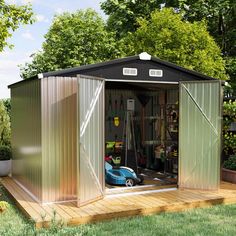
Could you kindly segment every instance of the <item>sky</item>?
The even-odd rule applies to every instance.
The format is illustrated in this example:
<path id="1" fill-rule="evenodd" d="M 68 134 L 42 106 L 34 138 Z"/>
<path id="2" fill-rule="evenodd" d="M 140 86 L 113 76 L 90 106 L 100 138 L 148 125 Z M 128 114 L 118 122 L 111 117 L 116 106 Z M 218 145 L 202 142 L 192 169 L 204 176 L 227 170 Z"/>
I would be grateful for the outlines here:
<path id="1" fill-rule="evenodd" d="M 79 9 L 93 8 L 103 16 L 105 16 L 100 9 L 100 4 L 101 0 L 37 0 L 5 0 L 7 3 L 18 4 L 20 5 L 29 2 L 32 4 L 35 15 L 37 21 L 32 25 L 21 26 L 18 30 L 13 33 L 13 37 L 7 40 L 14 45 L 14 48 L 12 49 L 5 48 L 4 52 L 0 52 L 0 99 L 10 97 L 10 91 L 7 87 L 8 85 L 21 80 L 20 73 L 19 65 L 23 65 L 27 62 L 31 62 L 31 55 L 41 49 L 42 42 L 44 41 L 44 36 L 47 32 L 53 19 L 54 15 L 59 14 L 66 11 L 71 12 L 75 11 Z"/>

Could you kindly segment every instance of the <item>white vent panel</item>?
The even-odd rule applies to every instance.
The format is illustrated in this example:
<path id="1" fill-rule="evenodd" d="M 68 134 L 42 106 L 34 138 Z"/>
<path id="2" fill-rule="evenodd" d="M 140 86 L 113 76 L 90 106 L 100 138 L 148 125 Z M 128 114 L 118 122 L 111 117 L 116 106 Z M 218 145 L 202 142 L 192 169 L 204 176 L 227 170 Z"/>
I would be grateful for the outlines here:
<path id="1" fill-rule="evenodd" d="M 152 77 L 163 77 L 163 70 L 153 69 L 149 69 L 149 76 Z"/>
<path id="2" fill-rule="evenodd" d="M 137 68 L 123 68 L 123 75 L 132 76 L 137 76 L 138 72 Z"/>

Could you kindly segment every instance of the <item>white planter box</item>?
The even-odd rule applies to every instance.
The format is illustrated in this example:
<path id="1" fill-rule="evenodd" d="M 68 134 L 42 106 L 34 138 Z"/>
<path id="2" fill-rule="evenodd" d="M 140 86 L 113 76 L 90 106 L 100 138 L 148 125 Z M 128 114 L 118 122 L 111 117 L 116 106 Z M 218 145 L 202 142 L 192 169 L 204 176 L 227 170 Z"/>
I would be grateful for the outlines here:
<path id="1" fill-rule="evenodd" d="M 11 160 L 6 160 L 2 161 L 1 159 L 0 164 L 0 177 L 7 176 L 10 174 L 11 168 Z"/>

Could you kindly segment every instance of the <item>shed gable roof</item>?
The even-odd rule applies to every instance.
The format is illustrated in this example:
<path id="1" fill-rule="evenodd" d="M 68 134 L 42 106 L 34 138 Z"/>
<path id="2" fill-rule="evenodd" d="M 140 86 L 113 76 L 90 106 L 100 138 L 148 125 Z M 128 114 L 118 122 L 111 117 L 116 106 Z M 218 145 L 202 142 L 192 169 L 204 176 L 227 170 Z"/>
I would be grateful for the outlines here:
<path id="1" fill-rule="evenodd" d="M 169 62 L 160 59 L 152 56 L 146 53 L 142 53 L 138 55 L 117 59 L 104 62 L 65 69 L 49 72 L 43 73 L 29 79 L 18 82 L 8 86 L 9 87 L 13 86 L 13 85 L 35 79 L 41 79 L 45 77 L 56 76 L 63 76 L 68 77 L 75 76 L 79 74 L 89 75 L 94 76 L 106 78 L 108 80 L 115 80 L 113 79 L 126 80 L 131 79 L 131 76 L 123 75 L 123 67 L 137 68 L 138 72 L 137 76 L 132 76 L 132 80 L 140 80 L 159 81 L 163 83 L 166 82 L 192 81 L 197 80 L 214 80 L 216 79 L 192 70 L 190 70 L 185 68 Z M 159 78 L 149 76 L 149 69 L 158 69 L 163 70 L 163 77 Z"/>
<path id="2" fill-rule="evenodd" d="M 198 77 L 197 80 L 203 79 L 204 80 L 215 80 L 215 78 L 210 77 L 201 73 L 191 70 L 166 61 L 160 59 L 156 57 L 150 55 L 150 59 L 140 59 L 144 53 L 141 53 L 141 54 L 118 59 L 116 59 L 104 62 L 93 64 L 76 67 L 72 68 L 66 69 L 50 72 L 43 73 L 43 77 L 56 76 L 69 76 L 78 74 L 84 71 L 94 71 L 98 69 L 111 68 L 119 65 L 130 64 L 131 62 L 138 63 L 139 60 L 142 64 L 152 64 L 149 62 L 152 62 L 157 65 L 164 66 L 167 68 L 171 69 L 175 69 L 177 71 L 185 73 L 193 76 Z"/>

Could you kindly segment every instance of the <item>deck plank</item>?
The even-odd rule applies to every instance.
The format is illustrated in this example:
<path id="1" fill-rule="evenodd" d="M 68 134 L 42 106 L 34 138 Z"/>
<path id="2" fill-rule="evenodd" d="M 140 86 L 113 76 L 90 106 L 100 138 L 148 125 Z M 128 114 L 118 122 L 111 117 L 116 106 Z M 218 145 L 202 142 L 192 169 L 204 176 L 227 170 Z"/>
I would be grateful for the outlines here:
<path id="1" fill-rule="evenodd" d="M 224 182 L 221 183 L 221 188 L 217 191 L 207 191 L 199 190 L 179 189 L 171 191 L 161 192 L 149 192 L 144 194 L 134 195 L 112 195 L 109 193 L 105 198 L 84 206 L 78 208 L 76 202 L 71 202 L 51 204 L 45 204 L 43 205 L 37 202 L 16 183 L 9 176 L 1 179 L 2 184 L 15 201 L 18 206 L 26 216 L 34 220 L 37 227 L 46 227 L 55 216 L 54 212 L 56 212 L 56 220 L 64 222 L 68 225 L 75 225 L 94 222 L 104 220 L 108 220 L 114 218 L 141 215 L 147 215 L 155 213 L 175 211 L 182 211 L 186 209 L 201 207 L 205 207 L 217 204 L 223 204 L 236 203 L 236 185 L 230 183 Z"/>
<path id="2" fill-rule="evenodd" d="M 15 182 L 12 179 L 8 178 L 9 179 L 4 179 L 4 180 L 8 186 L 7 190 L 8 189 L 10 188 L 14 190 L 10 192 L 11 195 L 15 194 L 19 194 L 21 196 L 16 198 L 13 196 L 14 199 L 17 200 L 18 203 L 19 199 L 23 199 L 25 205 L 26 202 L 26 207 L 24 208 L 30 215 L 34 214 L 35 211 L 38 214 L 35 216 L 40 215 L 36 218 L 32 218 L 37 222 L 41 222 L 43 218 L 44 221 L 49 221 L 52 219 L 53 213 L 51 209 L 47 205 L 43 207 L 42 206 L 42 205 L 37 202 L 29 195 Z"/>
<path id="3" fill-rule="evenodd" d="M 2 182 L 4 186 L 7 190 L 7 191 L 12 197 L 15 201 L 18 207 L 20 207 L 21 210 L 24 210 L 23 213 L 26 214 L 27 217 L 31 217 L 36 222 L 40 220 L 41 216 L 39 213 L 38 209 L 34 209 L 31 205 L 30 202 L 30 198 L 29 200 L 23 196 L 19 193 L 17 188 L 16 188 L 10 183 L 5 179 L 4 182 Z"/>

